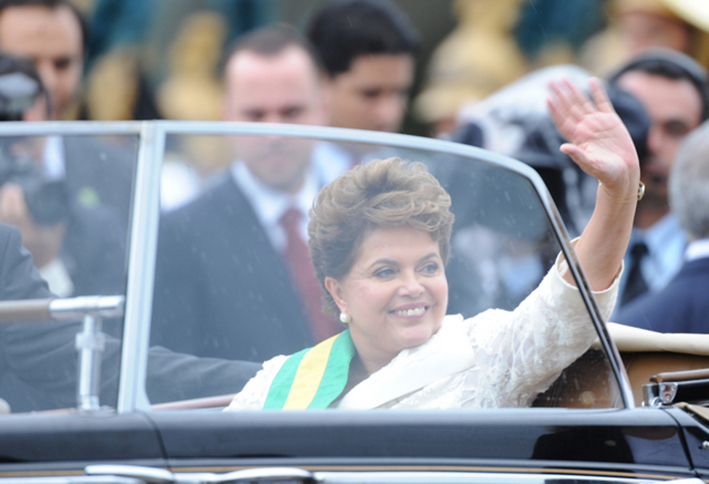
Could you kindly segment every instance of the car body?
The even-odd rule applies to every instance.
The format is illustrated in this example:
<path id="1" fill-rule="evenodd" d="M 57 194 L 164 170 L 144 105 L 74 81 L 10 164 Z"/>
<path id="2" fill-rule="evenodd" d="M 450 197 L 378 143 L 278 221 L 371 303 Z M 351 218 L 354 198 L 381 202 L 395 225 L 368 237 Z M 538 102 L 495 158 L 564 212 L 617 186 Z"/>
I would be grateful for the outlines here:
<path id="1" fill-rule="evenodd" d="M 682 479 L 698 482 L 709 479 L 709 431 L 700 412 L 669 405 L 637 407 L 625 369 L 573 252 L 573 248 L 549 194 L 538 175 L 527 165 L 483 150 L 449 142 L 391 134 L 287 125 L 150 121 L 122 123 L 5 123 L 2 136 L 10 140 L 46 140 L 48 136 L 83 139 L 85 143 L 112 147 L 131 160 L 133 177 L 126 189 L 131 195 L 130 217 L 121 221 L 125 225 L 124 290 L 114 294 L 58 299 L 27 308 L 22 319 L 32 322 L 48 312 L 53 323 L 3 323 L 5 328 L 34 328 L 33 340 L 52 332 L 57 351 L 40 350 L 48 359 L 33 371 L 52 373 L 67 384 L 44 387 L 40 377 L 27 380 L 52 397 L 24 407 L 16 403 L 10 415 L 0 416 L 0 483 L 9 482 L 222 482 L 262 480 L 296 482 L 649 482 Z M 324 160 L 334 161 L 334 152 L 349 150 L 364 160 L 391 155 L 424 162 L 451 193 L 456 217 L 449 274 L 452 306 L 469 317 L 490 307 L 513 308 L 530 293 L 560 252 L 567 260 L 587 312 L 588 324 L 595 326 L 599 341 L 528 408 L 439 411 L 343 411 L 334 409 L 311 411 L 219 412 L 241 385 L 229 383 L 235 363 L 221 358 L 176 354 L 152 344 L 153 296 L 163 289 L 155 280 L 162 219 L 167 217 L 160 195 L 167 183 L 162 165 L 189 162 L 190 155 L 204 153 L 199 147 L 218 145 L 225 148 L 224 176 L 230 177 L 230 162 L 241 158 L 248 143 L 276 143 L 278 154 L 326 147 Z M 481 295 L 467 307 L 470 291 L 456 271 L 465 271 Z M 204 183 L 206 193 L 222 178 Z M 6 312 L 9 303 L 1 303 L 0 313 Z M 30 364 L 36 355 L 23 356 Z M 16 314 L 3 320 L 18 321 Z"/>

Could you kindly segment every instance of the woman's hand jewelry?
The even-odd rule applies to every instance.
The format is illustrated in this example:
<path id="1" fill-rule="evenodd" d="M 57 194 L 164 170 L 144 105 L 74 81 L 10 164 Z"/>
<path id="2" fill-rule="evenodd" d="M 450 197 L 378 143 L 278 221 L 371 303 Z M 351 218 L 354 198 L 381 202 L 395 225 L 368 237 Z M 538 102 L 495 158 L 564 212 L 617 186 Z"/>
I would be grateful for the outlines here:
<path id="1" fill-rule="evenodd" d="M 644 196 L 645 192 L 645 185 L 643 182 L 639 182 L 639 185 L 637 195 L 633 195 L 623 198 L 618 198 L 613 196 L 604 188 L 603 184 L 599 180 L 599 185 L 608 198 L 615 202 L 623 204 L 628 203 L 634 203 L 641 200 Z"/>

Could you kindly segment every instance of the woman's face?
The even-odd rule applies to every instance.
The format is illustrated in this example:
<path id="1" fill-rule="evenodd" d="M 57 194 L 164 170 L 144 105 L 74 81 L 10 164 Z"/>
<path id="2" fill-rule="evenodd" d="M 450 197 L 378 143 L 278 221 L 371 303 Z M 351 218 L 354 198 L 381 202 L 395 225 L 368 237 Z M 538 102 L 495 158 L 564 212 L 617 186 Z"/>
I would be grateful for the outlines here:
<path id="1" fill-rule="evenodd" d="M 402 350 L 423 344 L 439 329 L 447 307 L 448 288 L 438 242 L 434 241 L 428 233 L 407 227 L 377 229 L 365 237 L 359 249 L 359 255 L 348 274 L 340 280 L 326 278 L 326 285 L 340 309 L 351 316 L 350 329 L 353 341 L 365 368 L 371 373 L 385 365 Z"/>

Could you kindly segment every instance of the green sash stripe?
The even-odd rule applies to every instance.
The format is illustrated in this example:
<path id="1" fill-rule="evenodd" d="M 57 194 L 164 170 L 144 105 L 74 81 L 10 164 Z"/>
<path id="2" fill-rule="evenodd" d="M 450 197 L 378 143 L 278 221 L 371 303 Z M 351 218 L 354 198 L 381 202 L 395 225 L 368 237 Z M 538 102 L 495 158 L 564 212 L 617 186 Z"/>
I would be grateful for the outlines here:
<path id="1" fill-rule="evenodd" d="M 288 357 L 276 375 L 270 387 L 263 409 L 282 409 L 288 397 L 297 371 L 301 361 L 309 349 L 305 349 Z"/>
<path id="2" fill-rule="evenodd" d="M 332 345 L 320 382 L 313 382 L 314 385 L 320 383 L 313 397 L 307 408 L 326 408 L 341 394 L 345 387 L 348 379 L 350 363 L 355 354 L 355 348 L 349 330 L 345 330 L 336 337 Z M 291 396 L 291 391 L 298 391 L 292 387 L 302 361 L 306 354 L 314 348 L 309 348 L 289 356 L 276 375 L 269 389 L 263 409 L 282 409 Z M 301 375 L 301 379 L 306 375 Z"/>
<path id="3" fill-rule="evenodd" d="M 313 399 L 308 408 L 315 409 L 327 408 L 343 391 L 348 380 L 350 363 L 355 354 L 355 348 L 348 329 L 341 333 L 335 341 L 333 345 L 321 383 Z"/>

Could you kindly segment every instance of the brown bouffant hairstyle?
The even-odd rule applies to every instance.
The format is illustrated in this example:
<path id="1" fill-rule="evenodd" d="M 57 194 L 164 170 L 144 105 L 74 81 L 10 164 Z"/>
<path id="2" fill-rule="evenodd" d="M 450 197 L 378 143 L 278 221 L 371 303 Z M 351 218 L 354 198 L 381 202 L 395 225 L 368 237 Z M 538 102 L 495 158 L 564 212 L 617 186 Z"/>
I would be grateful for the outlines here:
<path id="1" fill-rule="evenodd" d="M 316 275 L 324 290 L 324 311 L 329 314 L 337 314 L 339 310 L 332 297 L 324 287 L 325 277 L 340 279 L 348 273 L 358 256 L 360 246 L 364 238 L 375 229 L 407 226 L 429 233 L 434 241 L 438 241 L 443 262 L 447 262 L 450 249 L 450 238 L 454 216 L 450 211 L 451 199 L 433 175 L 429 174 L 424 163 L 405 162 L 398 158 L 375 160 L 347 172 L 322 189 L 310 213 L 310 220 L 308 228 L 310 252 Z"/>

